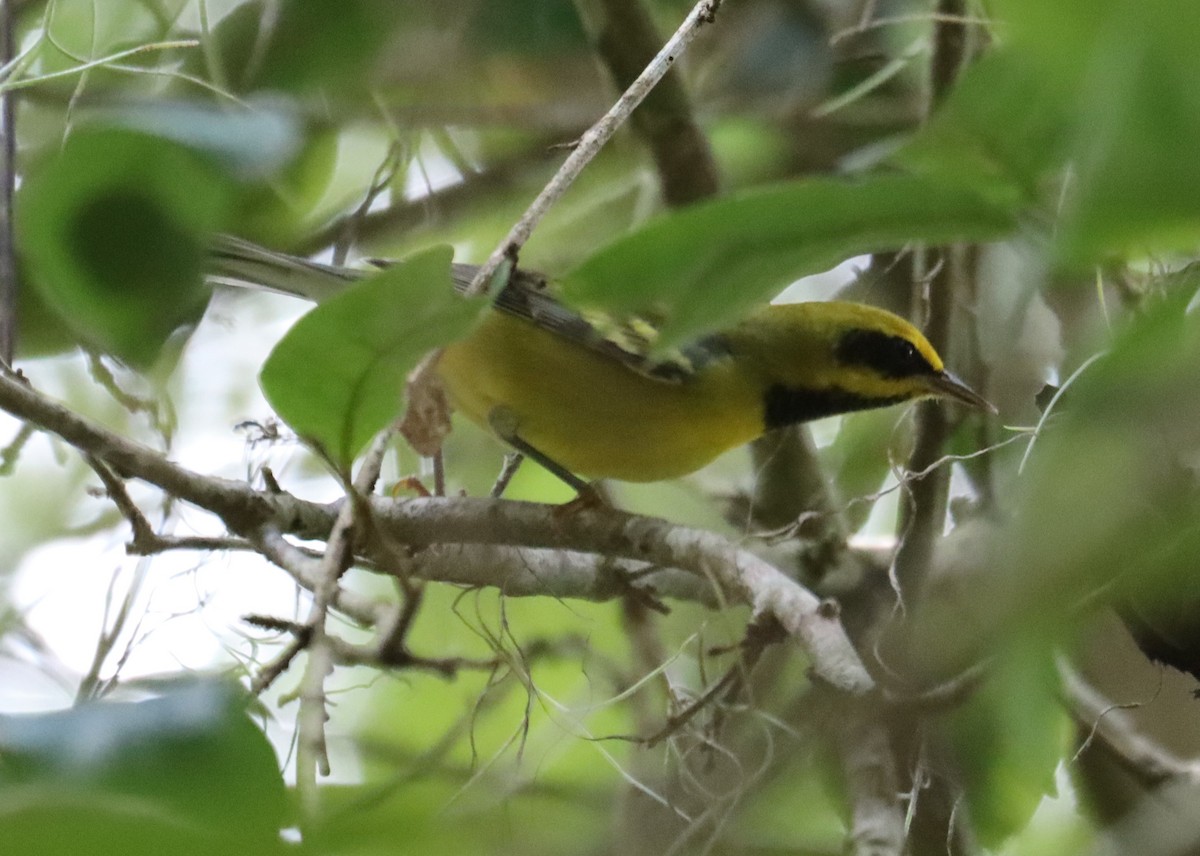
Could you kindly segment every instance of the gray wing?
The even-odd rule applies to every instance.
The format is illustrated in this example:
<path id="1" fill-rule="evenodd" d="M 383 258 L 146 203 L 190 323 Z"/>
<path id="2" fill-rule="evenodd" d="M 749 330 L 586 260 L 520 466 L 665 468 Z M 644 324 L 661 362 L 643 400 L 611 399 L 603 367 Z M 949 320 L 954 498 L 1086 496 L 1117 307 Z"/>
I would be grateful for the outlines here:
<path id="1" fill-rule="evenodd" d="M 684 383 L 702 367 L 729 354 L 727 343 L 719 334 L 709 336 L 681 348 L 671 349 L 660 355 L 650 356 L 657 332 L 653 323 L 643 318 L 619 319 L 599 314 L 585 315 L 560 303 L 549 290 L 547 277 L 535 272 L 514 270 L 506 286 L 494 297 L 494 305 L 499 310 L 529 321 L 537 326 L 580 344 L 637 372 L 653 379 L 671 383 Z M 456 264 L 452 266 L 452 278 L 457 290 L 464 291 L 480 267 L 474 265 Z"/>
<path id="2" fill-rule="evenodd" d="M 670 383 L 683 383 L 706 364 L 728 355 L 728 346 L 720 334 L 709 336 L 687 346 L 650 357 L 657 333 L 653 323 L 643 318 L 616 319 L 602 314 L 582 314 L 557 301 L 544 274 L 514 269 L 505 287 L 494 297 L 494 307 L 583 346 L 652 379 Z M 210 249 L 210 279 L 217 283 L 275 291 L 319 302 L 341 292 L 371 273 L 370 267 L 364 269 L 324 264 L 267 249 L 232 236 L 216 236 Z M 456 290 L 464 291 L 480 267 L 454 263 L 451 273 Z M 378 268 L 387 267 L 391 261 L 373 258 L 368 262 Z"/>

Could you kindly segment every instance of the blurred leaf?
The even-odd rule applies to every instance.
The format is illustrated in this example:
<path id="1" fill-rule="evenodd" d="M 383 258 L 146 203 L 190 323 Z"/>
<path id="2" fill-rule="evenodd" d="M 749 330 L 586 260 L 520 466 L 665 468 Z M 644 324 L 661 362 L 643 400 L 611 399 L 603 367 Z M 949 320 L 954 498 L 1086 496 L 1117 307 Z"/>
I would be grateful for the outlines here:
<path id="1" fill-rule="evenodd" d="M 1191 589 L 1179 581 L 1192 574 L 1200 547 L 1200 371 L 1200 312 L 1194 306 L 1196 283 L 1192 283 L 1157 301 L 1119 335 L 1111 350 L 1078 376 L 1062 409 L 1051 416 L 1034 445 L 1011 501 L 1015 517 L 989 537 L 974 539 L 970 553 L 979 570 L 959 580 L 959 594 L 947 604 L 930 603 L 918 623 L 918 645 L 933 674 L 944 675 L 976 660 L 1008 634 L 1038 632 L 1063 637 L 1072 631 L 1078 608 L 1102 594 L 1119 596 L 1131 587 L 1148 597 L 1183 598 Z"/>
<path id="2" fill-rule="evenodd" d="M 1082 374 L 1071 390 L 1066 415 L 1052 423 L 1034 447 L 1014 543 L 1013 566 L 1031 602 L 1054 612 L 1067 600 L 1082 597 L 1121 574 L 1141 576 L 1157 569 L 1168 571 L 1187 554 L 1181 548 L 1200 539 L 1200 491 L 1196 480 L 1200 449 L 1200 311 L 1184 309 L 1196 294 L 1196 279 L 1159 300 L 1120 335 L 1107 355 Z"/>
<path id="3" fill-rule="evenodd" d="M 853 418 L 842 419 L 834 442 L 822 450 L 822 458 L 827 472 L 831 472 L 843 502 L 871 496 L 879 491 L 890 470 L 891 451 L 898 432 L 898 415 L 894 410 L 884 409 L 854 414 Z M 870 516 L 874 503 L 859 501 L 844 507 L 852 532 L 862 526 Z"/>
<path id="4" fill-rule="evenodd" d="M 73 134 L 58 155 L 31 173 L 21 187 L 18 202 L 18 238 L 28 274 L 47 304 L 86 340 L 136 366 L 151 364 L 173 330 L 199 320 L 210 294 L 203 281 L 209 234 L 222 226 L 230 191 L 228 179 L 198 156 L 176 144 L 137 133 L 114 130 L 82 130 Z"/>
<path id="5" fill-rule="evenodd" d="M 279 831 L 284 820 L 285 793 L 274 752 L 261 731 L 246 718 L 240 693 L 225 684 L 208 683 L 188 686 L 149 701 L 133 703 L 97 702 L 54 713 L 0 717 L 0 836 L 7 852 L 56 856 L 60 854 L 129 854 L 234 852 L 252 854 L 280 852 Z"/>
<path id="6" fill-rule="evenodd" d="M 739 117 L 725 119 L 708 130 L 709 141 L 716 159 L 720 165 L 722 181 L 734 187 L 760 183 L 778 175 L 786 167 L 789 150 L 788 135 L 768 123 Z"/>
<path id="7" fill-rule="evenodd" d="M 389 0 L 285 0 L 268 3 L 256 0 L 239 7 L 222 21 L 214 34 L 235 89 L 244 89 L 239 83 L 263 89 L 304 90 L 355 82 L 371 68 L 403 13 L 405 4 Z"/>
<path id="8" fill-rule="evenodd" d="M 935 115 L 892 159 L 897 163 L 922 172 L 966 183 L 991 180 L 1020 187 L 1032 199 L 1049 171 L 1061 169 L 1065 158 L 1069 124 L 1066 100 L 1069 96 L 1058 79 L 1037 74 L 1025 56 L 1014 50 L 1001 48 L 979 60 L 966 70 Z"/>
<path id="9" fill-rule="evenodd" d="M 368 440 L 399 414 L 408 373 L 425 353 L 466 334 L 487 307 L 486 302 L 464 300 L 456 294 L 450 279 L 451 248 L 435 246 L 378 273 L 362 283 L 322 303 L 298 321 L 273 350 L 264 365 L 259 381 L 274 410 L 300 435 L 318 443 L 340 463 L 348 464 Z"/>
<path id="10" fill-rule="evenodd" d="M 587 39 L 574 4 L 563 3 L 558 0 L 491 0 L 478 6 L 470 22 L 470 35 L 479 50 L 486 52 L 511 52 L 543 57 L 576 52 L 587 46 Z"/>
<path id="11" fill-rule="evenodd" d="M 239 210 L 240 235 L 273 246 L 288 246 L 300 235 L 308 235 L 315 222 L 326 222 L 331 215 L 320 204 L 325 196 L 335 175 L 339 157 L 340 141 L 336 130 L 313 131 L 302 142 L 300 151 L 290 164 L 269 182 L 250 186 Z"/>
<path id="12" fill-rule="evenodd" d="M 1066 748 L 1071 729 L 1069 720 L 1058 699 L 1057 680 L 1049 651 L 1027 640 L 1000 655 L 984 682 L 965 704 L 941 717 L 940 723 L 953 751 L 953 761 L 962 780 L 972 823 L 984 847 L 994 848 L 1025 826 L 1044 796 L 1056 794 L 1054 774 Z"/>
<path id="13" fill-rule="evenodd" d="M 971 186 L 914 175 L 878 174 L 855 179 L 810 179 L 781 184 L 686 208 L 662 217 L 594 254 L 565 278 L 564 289 L 568 299 L 625 312 L 657 308 L 668 316 L 660 348 L 729 324 L 731 318 L 768 299 L 798 277 L 822 271 L 856 254 L 902 246 L 913 241 L 982 240 L 997 237 L 1014 228 L 1017 193 L 994 184 Z"/>
<path id="14" fill-rule="evenodd" d="M 90 0 L 56 0 L 51 14 L 47 18 L 50 38 L 40 47 L 39 57 L 44 66 L 40 71 L 49 72 L 74 66 L 80 61 L 95 59 L 124 48 L 164 38 L 187 0 L 159 0 L 153 3 L 139 2 L 113 2 L 98 4 Z M 67 81 L 67 87 L 75 86 L 74 81 Z"/>
<path id="15" fill-rule="evenodd" d="M 1200 159 L 1195 158 L 1195 140 L 1200 138 L 1200 91 L 1194 83 L 1200 76 L 1200 5 L 1169 0 L 1067 0 L 1050 4 L 1034 0 L 1003 0 L 997 4 L 999 16 L 1012 28 L 1012 43 L 1020 47 L 1031 75 L 1063 85 L 1072 95 L 1062 104 L 1068 111 L 1072 171 L 1060 235 L 1060 250 L 1067 261 L 1081 265 L 1119 252 L 1174 247 L 1194 247 L 1200 235 Z"/>
<path id="16" fill-rule="evenodd" d="M 241 177 L 256 178 L 271 175 L 285 167 L 299 151 L 301 139 L 301 128 L 296 116 L 281 105 L 244 107 L 219 109 L 199 102 L 148 100 L 108 106 L 89 113 L 92 123 L 115 126 L 173 141 L 209 156 L 228 170 Z"/>

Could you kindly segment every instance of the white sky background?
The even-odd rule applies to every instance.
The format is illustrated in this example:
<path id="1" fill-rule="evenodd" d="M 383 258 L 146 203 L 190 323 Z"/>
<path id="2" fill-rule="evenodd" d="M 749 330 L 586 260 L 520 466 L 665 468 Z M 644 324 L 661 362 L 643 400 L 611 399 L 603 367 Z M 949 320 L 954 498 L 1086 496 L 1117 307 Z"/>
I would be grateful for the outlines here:
<path id="1" fill-rule="evenodd" d="M 189 342 L 172 388 L 188 394 L 175 396 L 179 427 L 172 457 L 186 467 L 231 478 L 245 478 L 251 456 L 285 473 L 292 446 L 247 450 L 245 435 L 233 429 L 239 419 L 267 419 L 271 413 L 253 379 L 272 345 L 307 307 L 302 302 L 272 295 L 220 294 L 213 310 Z M 294 588 L 284 574 L 253 555 L 175 553 L 150 558 L 140 606 L 133 615 L 144 613 L 134 646 L 121 674 L 133 677 L 185 669 L 204 669 L 229 660 L 225 645 L 248 648 L 235 631 L 243 614 L 289 612 L 295 602 Z M 53 540 L 25 556 L 17 571 L 11 599 L 69 675 L 83 675 L 90 666 L 100 634 L 109 585 L 116 578 L 116 606 L 137 570 L 139 559 L 124 554 L 127 525 L 92 536 Z M 6 503 L 19 502 L 26 491 L 42 490 L 39 481 L 61 482 L 63 466 L 47 438 L 39 435 L 24 449 L 16 473 L 5 486 Z M 50 683 L 6 680 L 9 663 L 0 659 L 0 711 L 60 707 L 72 701 L 75 680 L 63 688 Z M 34 362 L 25 367 L 35 384 L 47 394 L 62 396 L 88 380 L 82 359 L 74 357 Z M 218 524 L 209 514 L 181 505 L 175 516 L 174 534 L 222 534 Z M 156 490 L 132 483 L 131 494 L 152 517 L 160 496 Z M 83 502 L 77 526 L 106 511 L 107 499 Z M 332 486 L 314 481 L 303 486 L 311 491 L 327 490 L 324 499 L 333 498 Z M 4 432 L 15 431 L 15 420 L 4 418 Z"/>

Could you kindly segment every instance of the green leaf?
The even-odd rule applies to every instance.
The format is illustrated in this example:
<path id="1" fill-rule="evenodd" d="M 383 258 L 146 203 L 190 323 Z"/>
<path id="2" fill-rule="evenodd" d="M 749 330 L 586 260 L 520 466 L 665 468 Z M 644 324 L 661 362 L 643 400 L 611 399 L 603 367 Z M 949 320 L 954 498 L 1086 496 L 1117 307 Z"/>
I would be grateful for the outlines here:
<path id="1" fill-rule="evenodd" d="M 571 300 L 628 313 L 654 308 L 669 318 L 658 346 L 665 347 L 728 324 L 731 318 L 764 301 L 801 276 L 819 272 L 857 254 L 903 246 L 912 241 L 983 240 L 1000 236 L 1014 228 L 1017 191 L 994 184 L 972 186 L 916 175 L 878 174 L 856 179 L 807 179 L 773 186 L 686 208 L 665 216 L 597 252 L 565 278 L 564 293 Z"/>
<path id="2" fill-rule="evenodd" d="M 888 408 L 854 414 L 852 418 L 842 419 L 834 442 L 821 451 L 826 472 L 831 472 L 842 499 L 848 501 L 874 495 L 880 490 L 890 471 L 893 446 L 898 434 L 896 413 Z M 875 503 L 858 501 L 848 505 L 844 512 L 853 531 L 865 524 Z"/>
<path id="3" fill-rule="evenodd" d="M 32 715 L 0 716 L 0 750 L 6 762 L 0 767 L 0 838 L 7 852 L 52 855 L 80 853 L 191 853 L 235 852 L 253 854 L 280 852 L 279 831 L 285 819 L 286 794 L 273 749 L 260 730 L 246 716 L 241 692 L 223 683 L 200 683 L 177 689 L 152 700 L 137 703 L 97 702 L 62 711 Z"/>
<path id="4" fill-rule="evenodd" d="M 300 123 L 297 116 L 279 106 L 261 104 L 239 110 L 225 105 L 220 108 L 198 102 L 157 100 L 130 102 L 98 109 L 89 115 L 89 121 L 137 131 L 179 143 L 197 152 L 205 153 L 230 171 L 242 177 L 255 178 L 273 175 L 287 165 L 299 151 L 302 140 Z"/>
<path id="5" fill-rule="evenodd" d="M 1066 0 L 1049 4 L 1039 0 L 1004 0 L 997 4 L 999 16 L 1012 28 L 1012 43 L 1021 50 L 1030 74 L 1060 83 L 1071 95 L 1062 101 L 1068 122 L 1072 170 L 1058 236 L 1061 255 L 1068 263 L 1085 264 L 1119 253 L 1194 246 L 1200 237 L 1200 159 L 1196 158 L 1195 141 L 1200 138 L 1200 51 L 1200 4 L 1161 0 Z"/>
<path id="6" fill-rule="evenodd" d="M 1069 129 L 1069 90 L 1065 90 L 1058 79 L 1037 74 L 1027 57 L 1018 50 L 1001 48 L 974 63 L 964 73 L 935 115 L 893 158 L 893 162 L 922 173 L 936 175 L 967 184 L 988 180 L 1020 187 L 1031 199 L 1036 197 L 1039 185 L 1051 170 L 1060 170 L 1066 157 L 1066 146 Z"/>
<path id="7" fill-rule="evenodd" d="M 435 247 L 417 254 L 326 301 L 301 318 L 272 351 L 261 372 L 260 383 L 267 398 L 281 418 L 302 436 L 320 445 L 339 462 L 348 465 L 369 439 L 399 414 L 406 376 L 424 354 L 467 333 L 487 307 L 486 302 L 462 300 L 455 292 L 450 279 L 451 248 Z"/>
<path id="8" fill-rule="evenodd" d="M 1200 311 L 1196 308 L 1200 271 L 1193 267 L 1160 281 L 1166 296 L 1149 300 L 1145 310 L 1117 336 L 1112 348 L 1083 371 L 1067 391 L 1060 408 L 1038 438 L 1028 459 L 1011 544 L 1007 573 L 1020 597 L 1011 604 L 1012 612 L 1061 625 L 1061 604 L 1088 599 L 1117 581 L 1146 590 L 1146 595 L 1190 600 L 1198 595 L 1193 584 L 1184 589 L 1178 581 L 1194 574 L 1194 558 L 1200 550 L 1200 494 L 1196 479 L 1196 451 L 1200 443 Z"/>
<path id="9" fill-rule="evenodd" d="M 287 167 L 273 176 L 271 181 L 250 186 L 239 210 L 239 235 L 271 246 L 286 247 L 296 241 L 298 236 L 311 234 L 315 223 L 327 223 L 340 197 L 329 193 L 338 165 L 339 155 L 346 157 L 341 140 L 335 131 L 310 131 L 298 153 Z"/>
<path id="10" fill-rule="evenodd" d="M 195 154 L 175 143 L 136 133 L 117 130 L 84 130 L 74 133 L 58 155 L 29 174 L 18 196 L 18 240 L 30 278 L 46 303 L 84 340 L 137 366 L 152 363 L 169 336 L 181 326 L 197 322 L 211 294 L 203 280 L 209 234 L 221 227 L 231 193 L 226 177 Z"/>
<path id="11" fill-rule="evenodd" d="M 281 3 L 252 2 L 244 4 L 223 19 L 217 33 L 220 53 L 231 70 L 231 84 L 240 90 L 252 86 L 256 88 L 299 90 L 359 83 L 386 43 L 396 23 L 403 18 L 404 5 L 393 0 L 285 0 Z M 265 21 L 269 26 L 268 32 L 259 30 Z M 253 75 L 253 80 L 246 80 L 246 70 Z"/>
<path id="12" fill-rule="evenodd" d="M 1001 656 L 983 684 L 965 704 L 942 717 L 939 724 L 955 753 L 952 762 L 961 776 L 972 822 L 984 847 L 993 848 L 1025 826 L 1044 796 L 1055 794 L 1054 774 L 1066 748 L 1071 725 L 1058 699 L 1056 677 L 1049 652 L 1027 641 Z"/>

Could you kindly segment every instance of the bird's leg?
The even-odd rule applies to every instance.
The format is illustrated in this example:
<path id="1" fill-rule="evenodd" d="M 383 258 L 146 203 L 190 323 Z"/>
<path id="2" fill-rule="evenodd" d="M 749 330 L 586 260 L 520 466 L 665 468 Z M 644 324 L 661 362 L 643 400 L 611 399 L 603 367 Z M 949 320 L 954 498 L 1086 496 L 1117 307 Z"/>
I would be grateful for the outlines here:
<path id="1" fill-rule="evenodd" d="M 488 423 L 497 436 L 522 456 L 533 460 L 576 491 L 579 496 L 574 502 L 581 501 L 587 505 L 604 505 L 595 488 L 588 482 L 580 478 L 521 438 L 517 430 L 517 419 L 510 409 L 498 405 L 489 412 Z"/>

